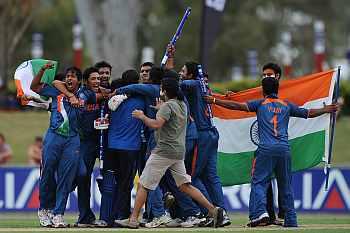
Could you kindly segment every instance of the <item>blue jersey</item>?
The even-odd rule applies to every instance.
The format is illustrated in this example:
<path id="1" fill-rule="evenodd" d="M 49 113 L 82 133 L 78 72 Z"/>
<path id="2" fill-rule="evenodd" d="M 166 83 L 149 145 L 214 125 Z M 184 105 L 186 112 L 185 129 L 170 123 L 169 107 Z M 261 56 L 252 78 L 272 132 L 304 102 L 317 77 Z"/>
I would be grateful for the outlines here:
<path id="1" fill-rule="evenodd" d="M 83 139 L 94 138 L 98 136 L 98 132 L 94 127 L 94 120 L 96 120 L 99 116 L 100 110 L 100 106 L 97 102 L 96 95 L 96 93 L 90 89 L 84 86 L 79 89 L 78 93 L 78 97 L 83 100 L 84 100 L 84 107 L 82 110 L 81 117 L 79 123 L 80 138 Z"/>
<path id="2" fill-rule="evenodd" d="M 201 85 L 199 80 L 185 80 L 181 82 L 181 88 L 185 95 L 189 103 L 190 109 L 190 113 L 191 113 L 196 125 L 198 130 L 203 130 L 208 129 L 213 127 L 211 121 L 208 110 L 207 105 L 203 98 L 204 97 L 204 93 L 202 92 Z"/>
<path id="3" fill-rule="evenodd" d="M 44 85 L 44 87 L 40 90 L 39 94 L 43 96 L 52 97 L 52 106 L 51 111 L 50 124 L 49 129 L 53 130 L 54 132 L 63 136 L 70 137 L 76 136 L 78 133 L 78 124 L 80 116 L 81 110 L 77 108 L 71 106 L 68 99 L 57 89 L 53 87 L 48 85 Z"/>
<path id="4" fill-rule="evenodd" d="M 155 119 L 156 114 L 156 110 L 153 108 L 149 106 L 154 105 L 156 105 L 156 98 L 160 98 L 160 85 L 156 84 L 132 84 L 117 89 L 117 93 L 119 94 L 134 95 L 140 95 L 144 97 L 145 98 L 146 106 L 145 114 L 150 118 Z"/>
<path id="5" fill-rule="evenodd" d="M 160 98 L 160 85 L 154 84 L 133 84 L 117 89 L 118 93 L 130 95 L 135 95 L 135 94 L 144 96 L 145 97 L 146 105 L 146 115 L 151 118 L 154 119 L 156 118 L 156 110 L 149 106 L 157 104 L 156 103 L 156 98 Z M 197 129 L 195 123 L 192 119 L 189 119 L 186 134 L 186 138 L 190 139 L 194 139 L 197 138 Z M 185 100 L 186 105 L 189 106 L 189 104 L 187 100 Z M 153 129 L 150 129 L 151 134 L 153 131 Z M 188 107 L 188 112 L 190 112 L 189 109 Z"/>
<path id="6" fill-rule="evenodd" d="M 141 129 L 143 128 L 143 124 L 141 120 L 132 117 L 132 112 L 137 109 L 138 110 L 145 110 L 145 101 L 139 96 L 133 96 L 123 101 L 117 109 L 116 111 L 111 111 L 111 119 L 108 132 L 108 148 L 114 149 L 125 150 L 140 150 L 141 144 Z"/>
<path id="7" fill-rule="evenodd" d="M 263 149 L 270 149 L 274 147 L 281 147 L 289 149 L 288 136 L 288 130 L 289 118 L 291 117 L 308 118 L 308 110 L 297 106 L 289 102 L 280 99 L 279 100 L 277 96 L 273 95 L 267 98 L 263 99 L 255 100 L 247 102 L 248 109 L 252 112 L 256 112 L 257 116 L 259 133 L 259 147 Z"/>

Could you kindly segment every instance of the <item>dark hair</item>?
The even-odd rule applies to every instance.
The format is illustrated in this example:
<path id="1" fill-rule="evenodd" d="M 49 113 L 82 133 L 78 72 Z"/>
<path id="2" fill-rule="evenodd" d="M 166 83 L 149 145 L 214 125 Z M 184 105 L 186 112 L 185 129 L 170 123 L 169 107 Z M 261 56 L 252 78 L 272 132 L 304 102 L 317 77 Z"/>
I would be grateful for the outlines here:
<path id="1" fill-rule="evenodd" d="M 162 78 L 172 78 L 178 81 L 179 81 L 180 78 L 179 75 L 175 70 L 171 69 L 165 69 L 164 72 L 164 77 Z"/>
<path id="2" fill-rule="evenodd" d="M 192 61 L 188 61 L 190 62 L 186 62 L 185 65 L 186 66 L 188 75 L 191 74 L 192 74 L 194 79 L 195 78 L 198 76 L 198 67 L 199 63 Z"/>
<path id="3" fill-rule="evenodd" d="M 167 96 L 169 99 L 176 98 L 179 100 L 183 101 L 184 99 L 184 95 L 180 88 L 179 83 L 176 79 L 172 78 L 164 78 L 161 83 L 162 87 L 162 91 L 163 89 L 165 91 Z"/>
<path id="4" fill-rule="evenodd" d="M 140 67 L 140 68 L 144 66 L 148 66 L 152 67 L 155 65 L 151 62 L 145 62 L 141 64 Z"/>
<path id="5" fill-rule="evenodd" d="M 5 137 L 1 132 L 0 134 L 0 138 L 4 141 L 5 141 Z"/>
<path id="6" fill-rule="evenodd" d="M 98 73 L 98 69 L 95 67 L 89 67 L 87 68 L 86 68 L 83 74 L 83 79 L 84 81 L 88 81 L 89 78 L 92 73 Z"/>
<path id="7" fill-rule="evenodd" d="M 262 71 L 267 70 L 265 69 L 270 69 L 274 70 L 275 75 L 276 74 L 279 74 L 279 78 L 281 78 L 282 74 L 282 72 L 281 68 L 278 64 L 270 62 L 270 63 L 265 64 L 263 67 Z"/>
<path id="8" fill-rule="evenodd" d="M 153 66 L 150 71 L 149 77 L 150 81 L 154 84 L 160 84 L 162 79 L 164 75 L 164 70 L 159 67 L 157 67 Z"/>
<path id="9" fill-rule="evenodd" d="M 76 78 L 80 81 L 82 78 L 82 73 L 80 69 L 74 66 L 70 67 L 68 67 L 65 71 L 65 78 L 68 72 L 71 72 L 73 73 L 78 77 Z"/>
<path id="10" fill-rule="evenodd" d="M 54 80 L 64 81 L 65 77 L 64 73 L 60 72 L 56 74 L 54 78 Z"/>
<path id="11" fill-rule="evenodd" d="M 134 84 L 138 83 L 139 79 L 139 75 L 137 71 L 133 69 L 129 69 L 131 70 L 127 70 L 122 73 L 122 81 L 126 84 L 124 85 Z"/>
<path id="12" fill-rule="evenodd" d="M 112 71 L 112 67 L 108 62 L 104 61 L 99 61 L 101 62 L 98 62 L 94 65 L 97 69 L 104 68 L 106 67 L 110 69 L 110 71 Z"/>
<path id="13" fill-rule="evenodd" d="M 272 77 L 267 77 L 262 79 L 262 84 L 263 94 L 267 96 L 273 94 L 278 94 L 279 84 L 278 80 Z"/>
<path id="14" fill-rule="evenodd" d="M 40 136 L 36 136 L 35 139 L 35 141 L 39 141 L 42 142 L 43 140 L 44 139 Z"/>
<path id="15" fill-rule="evenodd" d="M 123 86 L 125 86 L 125 85 L 122 79 L 120 78 L 118 79 L 116 79 L 112 81 L 110 87 L 112 91 L 113 91 Z"/>

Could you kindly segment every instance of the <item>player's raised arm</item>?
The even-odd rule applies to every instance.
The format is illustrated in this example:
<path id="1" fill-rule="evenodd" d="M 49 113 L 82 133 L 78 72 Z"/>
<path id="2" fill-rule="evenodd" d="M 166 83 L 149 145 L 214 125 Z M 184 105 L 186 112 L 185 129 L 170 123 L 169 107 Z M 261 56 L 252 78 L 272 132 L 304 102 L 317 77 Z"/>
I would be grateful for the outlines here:
<path id="1" fill-rule="evenodd" d="M 211 104 L 215 104 L 223 107 L 229 109 L 234 110 L 245 111 L 249 112 L 249 109 L 246 103 L 242 103 L 234 101 L 225 100 L 217 99 L 215 97 L 207 95 L 208 96 L 204 96 L 204 100 L 205 99 L 207 103 Z"/>
<path id="2" fill-rule="evenodd" d="M 44 65 L 43 65 L 37 74 L 34 78 L 31 83 L 30 89 L 35 92 L 39 92 L 41 89 L 43 85 L 41 82 L 41 79 L 47 69 L 52 69 L 54 67 L 53 63 L 49 62 Z"/>

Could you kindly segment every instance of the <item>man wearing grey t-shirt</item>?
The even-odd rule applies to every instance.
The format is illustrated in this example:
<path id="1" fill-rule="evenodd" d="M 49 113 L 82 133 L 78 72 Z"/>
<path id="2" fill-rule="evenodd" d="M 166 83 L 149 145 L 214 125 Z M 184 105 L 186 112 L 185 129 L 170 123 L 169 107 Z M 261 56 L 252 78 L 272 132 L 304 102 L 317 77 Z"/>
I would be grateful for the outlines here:
<path id="1" fill-rule="evenodd" d="M 187 108 L 184 102 L 184 97 L 181 91 L 177 80 L 170 78 L 163 78 L 161 85 L 161 95 L 164 94 L 166 102 L 157 105 L 158 111 L 155 119 L 148 118 L 142 111 L 136 110 L 132 113 L 133 117 L 137 118 L 143 121 L 146 126 L 156 129 L 155 135 L 157 146 L 153 149 L 140 178 L 140 180 L 133 211 L 129 219 L 123 220 L 116 220 L 115 222 L 122 227 L 135 228 L 139 227 L 138 218 L 140 211 L 146 200 L 148 191 L 156 188 L 167 169 L 169 169 L 180 191 L 186 193 L 201 205 L 209 210 L 209 214 L 214 218 L 214 227 L 221 224 L 223 217 L 223 208 L 216 207 L 209 202 L 200 191 L 191 185 L 191 177 L 187 175 L 184 163 L 186 127 L 187 123 Z"/>

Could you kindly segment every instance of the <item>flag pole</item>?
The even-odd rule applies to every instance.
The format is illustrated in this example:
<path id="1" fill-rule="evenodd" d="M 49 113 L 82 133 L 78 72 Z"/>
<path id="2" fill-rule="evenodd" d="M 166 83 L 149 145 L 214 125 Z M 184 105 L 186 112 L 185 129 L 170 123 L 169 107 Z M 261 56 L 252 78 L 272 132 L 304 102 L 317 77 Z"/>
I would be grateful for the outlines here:
<path id="1" fill-rule="evenodd" d="M 331 164 L 332 155 L 334 142 L 335 129 L 336 117 L 336 112 L 332 112 L 330 118 L 330 142 L 328 154 L 328 159 L 326 165 L 326 172 L 325 176 L 326 176 L 325 188 L 326 192 L 328 190 L 329 176 Z M 340 71 L 341 67 L 339 66 L 338 65 L 337 73 L 337 77 L 335 85 L 334 90 L 332 101 L 332 103 L 338 103 L 340 84 Z"/>

